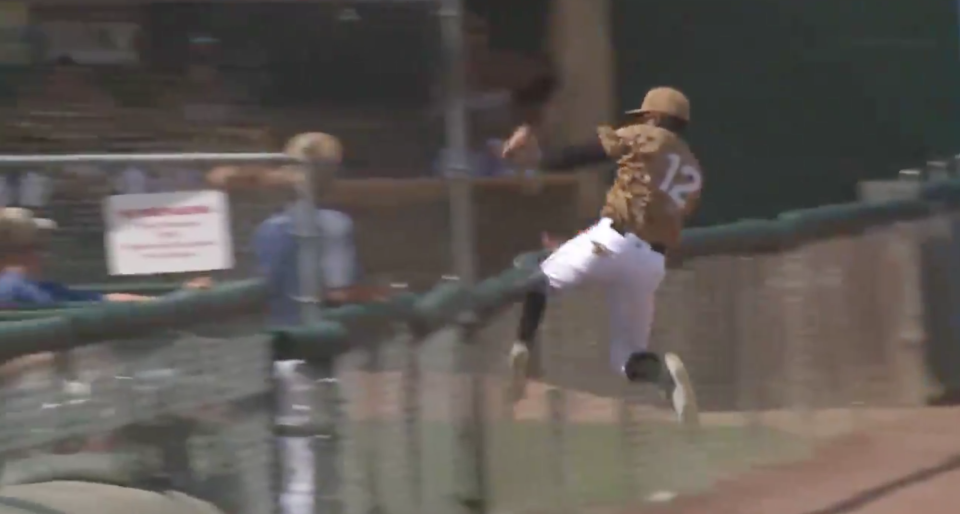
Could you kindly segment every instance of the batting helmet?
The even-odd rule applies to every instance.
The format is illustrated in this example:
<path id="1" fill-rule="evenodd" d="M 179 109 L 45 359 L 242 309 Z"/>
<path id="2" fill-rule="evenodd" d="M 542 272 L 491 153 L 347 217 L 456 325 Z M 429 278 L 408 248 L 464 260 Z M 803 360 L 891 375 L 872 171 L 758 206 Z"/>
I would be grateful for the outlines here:
<path id="1" fill-rule="evenodd" d="M 690 121 L 690 103 L 687 97 L 680 91 L 674 88 L 668 87 L 658 87 L 650 90 L 646 95 L 640 108 L 639 109 L 627 111 L 628 114 L 639 114 L 651 112 L 661 113 L 681 119 L 685 121 Z"/>

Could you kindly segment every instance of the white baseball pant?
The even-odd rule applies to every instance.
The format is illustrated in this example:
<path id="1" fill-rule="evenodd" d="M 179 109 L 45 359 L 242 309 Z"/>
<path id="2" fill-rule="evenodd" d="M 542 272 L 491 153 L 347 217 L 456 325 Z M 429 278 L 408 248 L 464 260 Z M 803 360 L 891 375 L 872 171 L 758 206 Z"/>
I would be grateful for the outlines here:
<path id="1" fill-rule="evenodd" d="M 666 274 L 664 255 L 651 249 L 649 244 L 633 234 L 622 234 L 612 228 L 612 220 L 604 217 L 596 224 L 563 244 L 541 264 L 541 270 L 548 279 L 551 291 L 561 293 L 584 284 L 598 284 L 605 290 L 608 305 L 610 336 L 609 346 L 611 367 L 620 374 L 631 353 L 647 350 L 654 315 L 655 293 Z"/>
<path id="2" fill-rule="evenodd" d="M 281 450 L 282 470 L 281 511 L 285 514 L 314 514 L 314 467 L 313 454 L 310 444 L 310 437 L 282 437 L 279 442 Z M 310 419 L 309 395 L 313 388 L 311 380 L 298 371 L 299 361 L 282 361 L 276 363 L 275 368 L 280 387 L 281 421 L 292 424 L 306 424 Z"/>

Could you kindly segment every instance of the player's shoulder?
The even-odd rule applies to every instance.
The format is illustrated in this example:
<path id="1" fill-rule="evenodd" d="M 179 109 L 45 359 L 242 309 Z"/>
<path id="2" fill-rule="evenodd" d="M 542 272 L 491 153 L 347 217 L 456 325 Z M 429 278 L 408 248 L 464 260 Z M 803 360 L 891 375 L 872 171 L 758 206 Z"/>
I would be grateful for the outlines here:
<path id="1" fill-rule="evenodd" d="M 619 138 L 631 146 L 635 151 L 639 151 L 645 153 L 657 153 L 670 143 L 670 139 L 671 133 L 661 128 L 644 124 L 637 124 L 635 125 L 628 125 L 617 129 L 616 134 Z"/>
<path id="2" fill-rule="evenodd" d="M 660 143 L 658 150 L 663 153 L 679 154 L 685 162 L 685 163 L 699 167 L 699 161 L 695 153 L 685 139 L 681 136 L 667 130 L 656 127 L 651 127 L 657 130 L 657 136 Z"/>
<path id="3" fill-rule="evenodd" d="M 699 161 L 695 153 L 689 144 L 680 136 L 676 136 L 671 146 L 675 149 L 673 151 L 684 154 L 687 160 L 693 163 L 699 164 Z"/>

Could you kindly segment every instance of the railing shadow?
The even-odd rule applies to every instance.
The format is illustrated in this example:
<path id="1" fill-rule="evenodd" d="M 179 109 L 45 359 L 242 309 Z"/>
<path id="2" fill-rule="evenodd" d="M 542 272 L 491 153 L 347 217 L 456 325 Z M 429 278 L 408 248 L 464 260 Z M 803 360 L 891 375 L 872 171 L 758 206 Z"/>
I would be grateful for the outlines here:
<path id="1" fill-rule="evenodd" d="M 858 493 L 850 498 L 826 507 L 805 512 L 802 514 L 844 514 L 858 511 L 871 504 L 882 500 L 889 496 L 902 491 L 910 487 L 960 469 L 960 453 L 948 458 L 937 465 L 919 470 L 899 478 Z"/>

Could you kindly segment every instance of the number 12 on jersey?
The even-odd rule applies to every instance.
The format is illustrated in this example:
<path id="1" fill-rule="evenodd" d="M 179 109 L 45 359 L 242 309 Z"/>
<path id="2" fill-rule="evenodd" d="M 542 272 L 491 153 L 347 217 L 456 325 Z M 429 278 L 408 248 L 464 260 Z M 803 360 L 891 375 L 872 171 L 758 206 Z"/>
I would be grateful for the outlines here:
<path id="1" fill-rule="evenodd" d="M 686 205 L 689 195 L 698 192 L 702 186 L 702 175 L 699 169 L 690 165 L 685 165 L 681 166 L 681 158 L 678 154 L 673 153 L 666 155 L 669 162 L 669 166 L 663 181 L 659 188 L 668 195 L 679 208 L 684 209 Z"/>

